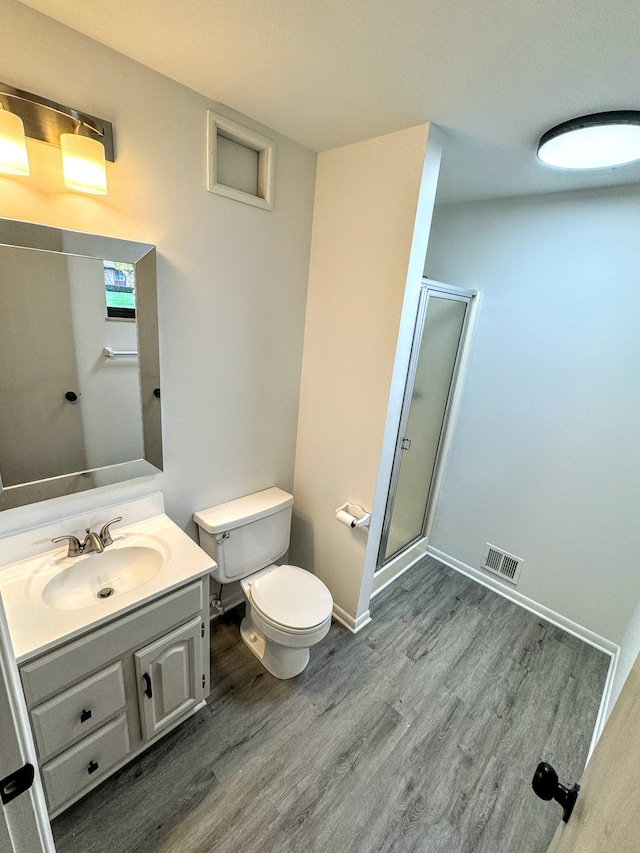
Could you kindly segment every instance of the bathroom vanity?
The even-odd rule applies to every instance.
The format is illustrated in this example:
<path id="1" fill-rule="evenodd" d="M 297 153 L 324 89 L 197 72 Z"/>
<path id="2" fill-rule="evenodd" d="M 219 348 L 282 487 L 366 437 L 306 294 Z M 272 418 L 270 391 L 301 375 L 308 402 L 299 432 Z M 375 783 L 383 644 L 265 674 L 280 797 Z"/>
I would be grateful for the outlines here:
<path id="1" fill-rule="evenodd" d="M 55 816 L 204 705 L 209 689 L 209 573 L 215 564 L 192 540 L 162 513 L 112 529 L 113 543 L 104 552 L 69 558 L 65 548 L 43 552 L 0 568 L 0 584 L 34 738 L 50 816 Z M 17 537 L 42 543 L 54 527 L 57 534 L 71 532 L 81 526 L 72 518 L 42 530 L 30 531 Z M 158 495 L 135 503 L 134 512 L 158 509 Z M 115 509 L 126 515 L 132 506 L 99 511 L 103 518 Z M 97 594 L 106 588 L 113 590 L 105 599 Z"/>
<path id="2" fill-rule="evenodd" d="M 20 666 L 20 673 L 33 731 L 49 809 L 52 817 L 201 706 L 209 692 L 209 658 L 208 586 L 204 588 L 206 578 L 190 584 L 77 639 Z"/>

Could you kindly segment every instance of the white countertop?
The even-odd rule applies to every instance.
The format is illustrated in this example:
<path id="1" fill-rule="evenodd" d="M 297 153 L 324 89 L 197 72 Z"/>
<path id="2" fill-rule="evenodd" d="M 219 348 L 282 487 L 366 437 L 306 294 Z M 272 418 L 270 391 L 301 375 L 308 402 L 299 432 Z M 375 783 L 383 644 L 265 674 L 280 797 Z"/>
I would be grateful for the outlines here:
<path id="1" fill-rule="evenodd" d="M 102 554 L 92 554 L 82 557 L 68 558 L 66 545 L 7 565 L 0 572 L 0 591 L 5 608 L 16 659 L 20 664 L 87 631 L 93 629 L 191 581 L 207 575 L 215 566 L 215 562 L 195 542 L 163 513 L 122 527 L 114 525 L 112 529 L 113 543 L 105 549 L 105 554 L 115 549 L 139 546 L 152 548 L 162 554 L 162 568 L 155 575 L 134 588 L 123 591 L 87 606 L 73 609 L 59 609 L 46 604 L 41 593 L 51 579 L 80 560 L 100 560 Z"/>

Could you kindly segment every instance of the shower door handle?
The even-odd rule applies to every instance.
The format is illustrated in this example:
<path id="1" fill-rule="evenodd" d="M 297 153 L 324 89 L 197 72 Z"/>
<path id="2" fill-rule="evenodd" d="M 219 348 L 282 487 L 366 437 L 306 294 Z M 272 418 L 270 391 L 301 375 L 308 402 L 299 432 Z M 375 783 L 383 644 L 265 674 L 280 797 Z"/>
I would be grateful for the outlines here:
<path id="1" fill-rule="evenodd" d="M 401 443 L 401 449 L 404 450 L 409 450 L 411 446 L 411 439 L 407 438 L 404 438 Z"/>

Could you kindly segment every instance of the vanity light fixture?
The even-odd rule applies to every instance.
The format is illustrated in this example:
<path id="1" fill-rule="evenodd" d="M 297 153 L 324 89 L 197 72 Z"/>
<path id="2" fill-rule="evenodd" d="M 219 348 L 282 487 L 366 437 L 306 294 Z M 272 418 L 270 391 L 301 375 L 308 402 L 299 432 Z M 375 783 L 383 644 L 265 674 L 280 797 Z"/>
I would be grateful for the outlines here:
<path id="1" fill-rule="evenodd" d="M 13 175 L 26 176 L 30 174 L 23 121 L 20 117 L 3 108 L 0 112 L 0 172 Z"/>
<path id="2" fill-rule="evenodd" d="M 110 122 L 43 98 L 0 82 L 0 171 L 15 175 L 29 175 L 25 137 L 61 147 L 64 183 L 68 188 L 81 192 L 104 195 L 107 191 L 105 160 L 114 161 L 113 127 Z M 19 168 L 7 155 L 15 150 L 22 150 Z M 22 128 L 20 149 L 18 128 Z M 4 128 L 13 129 L 11 134 Z"/>
<path id="3" fill-rule="evenodd" d="M 64 183 L 69 188 L 77 191 L 103 195 L 107 194 L 107 183 L 105 157 L 105 150 L 100 141 L 73 133 L 63 133 L 60 137 Z"/>
<path id="4" fill-rule="evenodd" d="M 640 111 L 629 110 L 596 113 L 565 121 L 545 133 L 540 140 L 537 153 L 538 158 L 545 164 L 566 169 L 594 169 L 612 167 L 632 162 L 640 159 Z"/>

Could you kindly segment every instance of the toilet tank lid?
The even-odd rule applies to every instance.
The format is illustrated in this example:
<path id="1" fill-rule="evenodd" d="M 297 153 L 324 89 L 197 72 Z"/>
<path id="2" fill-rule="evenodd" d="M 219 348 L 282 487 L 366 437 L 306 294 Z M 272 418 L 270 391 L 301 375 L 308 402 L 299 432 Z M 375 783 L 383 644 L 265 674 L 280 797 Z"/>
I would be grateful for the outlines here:
<path id="1" fill-rule="evenodd" d="M 293 505 L 293 496 L 277 487 L 273 487 L 268 489 L 217 505 L 194 513 L 193 519 L 200 527 L 209 533 L 221 533 L 268 516 Z"/>

